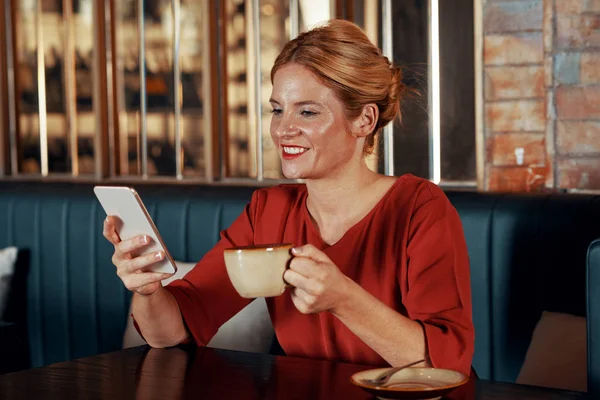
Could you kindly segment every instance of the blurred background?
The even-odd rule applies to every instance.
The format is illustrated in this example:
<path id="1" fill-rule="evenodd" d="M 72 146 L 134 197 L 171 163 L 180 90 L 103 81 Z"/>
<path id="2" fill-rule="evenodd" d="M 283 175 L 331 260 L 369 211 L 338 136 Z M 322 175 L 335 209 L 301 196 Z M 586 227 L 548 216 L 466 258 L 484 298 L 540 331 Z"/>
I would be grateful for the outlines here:
<path id="1" fill-rule="evenodd" d="M 88 181 L 153 180 L 180 183 L 196 182 L 269 184 L 281 181 L 279 158 L 269 136 L 270 67 L 287 40 L 329 18 L 346 18 L 360 25 L 387 56 L 406 68 L 405 83 L 419 90 L 420 96 L 404 100 L 404 119 L 385 130 L 368 165 L 375 170 L 392 175 L 411 173 L 428 178 L 442 186 L 487 191 L 594 191 L 600 187 L 600 1 L 491 0 L 0 0 L 0 179 L 84 180 Z"/>

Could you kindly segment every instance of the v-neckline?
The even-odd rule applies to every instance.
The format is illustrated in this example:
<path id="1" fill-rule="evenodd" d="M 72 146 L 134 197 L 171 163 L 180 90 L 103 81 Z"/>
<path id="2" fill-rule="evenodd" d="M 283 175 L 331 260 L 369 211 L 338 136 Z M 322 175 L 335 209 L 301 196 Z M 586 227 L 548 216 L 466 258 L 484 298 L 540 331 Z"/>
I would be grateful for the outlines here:
<path id="1" fill-rule="evenodd" d="M 302 204 L 303 216 L 309 231 L 319 242 L 319 248 L 323 250 L 324 249 L 332 248 L 340 244 L 351 232 L 356 230 L 368 220 L 369 220 L 376 211 L 381 207 L 384 202 L 394 190 L 399 183 L 402 177 L 398 177 L 395 181 L 371 209 L 369 212 L 353 225 L 333 244 L 328 244 L 322 237 L 316 225 L 316 223 L 310 213 L 307 205 L 308 191 L 306 188 Z"/>

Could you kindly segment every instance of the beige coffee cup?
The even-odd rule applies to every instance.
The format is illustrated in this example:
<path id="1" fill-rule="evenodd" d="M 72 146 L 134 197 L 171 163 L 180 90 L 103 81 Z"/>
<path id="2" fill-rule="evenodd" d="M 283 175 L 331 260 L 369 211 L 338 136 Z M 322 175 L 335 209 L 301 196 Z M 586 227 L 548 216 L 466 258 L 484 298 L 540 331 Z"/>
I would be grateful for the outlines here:
<path id="1" fill-rule="evenodd" d="M 234 287 L 241 297 L 248 298 L 280 296 L 284 292 L 287 285 L 283 278 L 283 274 L 288 267 L 292 257 L 291 252 L 293 244 L 273 244 L 242 247 L 224 249 L 224 259 L 229 277 Z"/>

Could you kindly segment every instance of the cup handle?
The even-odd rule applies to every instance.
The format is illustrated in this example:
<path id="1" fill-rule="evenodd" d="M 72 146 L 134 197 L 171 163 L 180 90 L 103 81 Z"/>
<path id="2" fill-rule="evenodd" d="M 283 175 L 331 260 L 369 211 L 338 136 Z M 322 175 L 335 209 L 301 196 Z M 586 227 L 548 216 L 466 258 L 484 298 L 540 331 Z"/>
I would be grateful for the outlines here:
<path id="1" fill-rule="evenodd" d="M 290 284 L 282 278 L 283 280 L 285 285 L 284 286 L 284 290 L 286 290 L 294 287 L 294 286 Z M 291 256 L 287 263 L 286 270 L 287 271 L 290 267 L 291 260 L 292 260 L 294 256 L 291 254 L 291 250 L 290 253 Z M 285 271 L 284 272 L 285 274 Z"/>

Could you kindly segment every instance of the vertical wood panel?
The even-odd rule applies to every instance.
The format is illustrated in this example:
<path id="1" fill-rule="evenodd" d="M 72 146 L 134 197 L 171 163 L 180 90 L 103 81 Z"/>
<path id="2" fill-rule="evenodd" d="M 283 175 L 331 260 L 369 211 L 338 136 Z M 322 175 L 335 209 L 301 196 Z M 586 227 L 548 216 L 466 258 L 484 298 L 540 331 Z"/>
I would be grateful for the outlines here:
<path id="1" fill-rule="evenodd" d="M 74 26 L 75 22 L 73 16 L 73 7 L 72 0 L 63 0 L 63 13 L 64 47 L 63 58 L 64 66 L 63 70 L 65 86 L 65 106 L 67 121 L 67 135 L 69 155 L 71 167 L 71 173 L 74 177 L 79 175 L 78 148 L 77 113 L 76 75 Z"/>
<path id="2" fill-rule="evenodd" d="M 207 21 L 209 25 L 208 32 L 211 38 L 209 52 L 210 73 L 208 76 L 211 81 L 202 83 L 210 86 L 210 97 L 203 99 L 204 103 L 211 102 L 211 115 L 204 115 L 204 118 L 210 118 L 211 126 L 212 178 L 218 179 L 228 176 L 229 171 L 228 154 L 227 150 L 229 145 L 228 137 L 227 98 L 227 66 L 226 15 L 226 3 L 222 1 L 208 5 Z"/>
<path id="3" fill-rule="evenodd" d="M 0 4 L 0 85 L 0 177 L 7 175 L 10 167 L 8 162 L 9 152 L 8 150 L 9 146 L 8 137 L 9 133 L 8 114 L 8 100 L 7 73 L 8 75 L 6 64 L 6 25 L 5 21 L 6 15 L 5 7 L 6 1 L 2 1 Z"/>
<path id="4" fill-rule="evenodd" d="M 262 99 L 260 86 L 261 82 L 260 35 L 260 4 L 259 0 L 246 0 L 246 56 L 247 80 L 248 84 L 247 88 L 248 106 L 248 122 L 249 132 L 254 132 L 254 137 L 250 133 L 249 142 L 249 153 L 251 158 L 255 161 L 251 167 L 250 177 L 255 177 L 259 181 L 263 181 L 262 134 L 262 122 L 261 107 Z"/>
<path id="5" fill-rule="evenodd" d="M 18 0 L 5 0 L 8 9 L 5 24 L 11 22 L 6 31 L 10 36 L 7 46 L 7 67 L 9 70 L 8 82 L 9 98 L 9 134 L 11 174 L 16 176 L 23 161 L 23 153 L 22 144 L 20 138 L 20 125 L 17 117 L 20 113 L 20 89 L 17 78 L 15 74 L 15 68 L 19 65 L 19 61 L 16 43 L 17 21 L 17 14 Z"/>
<path id="6" fill-rule="evenodd" d="M 225 1 L 217 2 L 216 18 L 213 20 L 218 20 L 216 32 L 218 45 L 217 50 L 216 59 L 218 67 L 215 72 L 217 75 L 218 85 L 213 86 L 213 100 L 218 99 L 216 104 L 218 104 L 217 114 L 219 123 L 213 125 L 213 129 L 216 129 L 215 134 L 217 139 L 214 143 L 220 143 L 219 153 L 221 158 L 220 160 L 220 168 L 214 170 L 220 172 L 220 178 L 229 177 L 231 172 L 229 165 L 229 142 L 228 105 L 228 93 L 227 89 L 228 85 L 227 62 L 227 36 L 226 31 L 227 11 Z"/>
<path id="7" fill-rule="evenodd" d="M 106 130 L 108 149 L 107 147 L 108 167 L 109 176 L 118 176 L 120 172 L 119 141 L 118 130 L 119 126 L 118 121 L 118 111 L 116 100 L 116 72 L 116 58 L 115 35 L 115 25 L 114 0 L 104 0 L 102 6 L 104 10 L 104 29 L 106 64 L 106 99 L 107 125 Z"/>
<path id="8" fill-rule="evenodd" d="M 145 14 L 145 4 L 143 0 L 137 0 L 138 16 L 138 32 L 139 54 L 140 86 L 140 137 L 141 149 L 137 152 L 140 156 L 137 158 L 141 158 L 141 172 L 143 180 L 148 178 L 148 143 L 147 120 L 147 106 L 146 55 L 145 28 L 144 16 Z"/>
<path id="9" fill-rule="evenodd" d="M 209 182 L 213 181 L 219 170 L 219 149 L 218 112 L 219 104 L 214 97 L 218 89 L 217 74 L 217 45 L 215 36 L 217 31 L 216 22 L 216 10 L 214 4 L 205 3 L 203 9 L 204 13 L 207 18 L 202 19 L 202 35 L 204 47 L 208 51 L 204 51 L 202 55 L 202 113 L 203 127 L 204 177 Z"/>
<path id="10" fill-rule="evenodd" d="M 335 2 L 333 6 L 334 12 L 333 18 L 351 20 L 349 21 L 354 21 L 354 0 L 334 0 Z"/>
<path id="11" fill-rule="evenodd" d="M 93 7 L 94 15 L 94 60 L 92 68 L 94 86 L 93 101 L 93 107 L 96 119 L 96 134 L 94 144 L 95 174 L 97 178 L 107 177 L 109 173 L 108 134 L 107 99 L 107 83 L 106 68 L 107 62 L 106 51 L 105 11 L 104 4 L 104 0 L 96 0 Z"/>
<path id="12" fill-rule="evenodd" d="M 110 102 L 112 109 L 112 118 L 110 122 L 112 123 L 113 145 L 113 152 L 111 155 L 113 158 L 115 175 L 119 176 L 122 172 L 121 157 L 120 158 L 121 150 L 120 131 L 118 93 L 118 67 L 117 56 L 118 58 L 116 39 L 116 26 L 117 14 L 115 0 L 108 0 L 107 2 L 109 11 L 110 29 L 110 54 L 112 55 L 111 70 L 111 78 L 110 82 L 112 86 L 112 96 L 107 100 Z M 126 135 L 126 131 L 122 133 Z"/>

